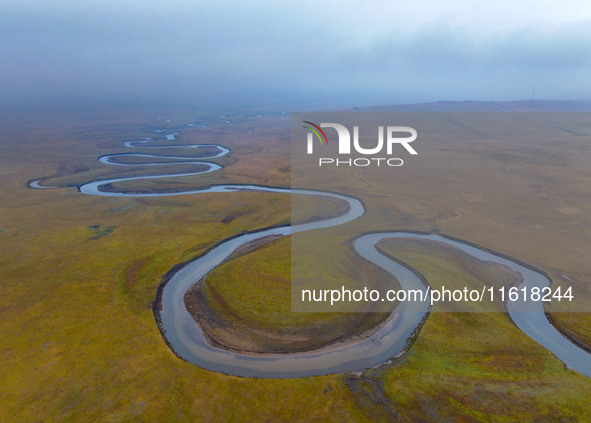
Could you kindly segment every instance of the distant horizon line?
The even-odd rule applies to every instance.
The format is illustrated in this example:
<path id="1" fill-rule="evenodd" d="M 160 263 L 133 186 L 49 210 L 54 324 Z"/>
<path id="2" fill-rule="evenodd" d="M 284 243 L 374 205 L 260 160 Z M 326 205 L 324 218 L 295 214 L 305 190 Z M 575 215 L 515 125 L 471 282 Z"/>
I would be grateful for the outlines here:
<path id="1" fill-rule="evenodd" d="M 469 103 L 515 103 L 526 104 L 561 103 L 568 104 L 591 105 L 591 99 L 564 99 L 525 98 L 517 100 L 477 100 L 473 99 L 455 100 L 444 100 L 407 102 L 378 102 L 369 104 L 364 102 L 358 103 L 337 101 L 333 102 L 329 100 L 323 101 L 293 99 L 267 101 L 263 100 L 259 102 L 249 101 L 229 101 L 225 102 L 214 101 L 206 103 L 182 100 L 176 101 L 109 100 L 103 99 L 71 99 L 16 102 L 12 101 L 0 102 L 0 109 L 4 111 L 12 109 L 16 111 L 22 109 L 33 111 L 50 109 L 79 107 L 100 108 L 106 107 L 119 109 L 133 107 L 140 108 L 156 108 L 161 107 L 202 109 L 207 108 L 245 109 L 249 108 L 256 109 L 268 108 L 273 110 L 286 109 L 290 107 L 319 108 L 342 109 L 350 108 L 355 109 L 361 109 L 381 107 L 394 107 L 428 105 L 437 105 Z"/>

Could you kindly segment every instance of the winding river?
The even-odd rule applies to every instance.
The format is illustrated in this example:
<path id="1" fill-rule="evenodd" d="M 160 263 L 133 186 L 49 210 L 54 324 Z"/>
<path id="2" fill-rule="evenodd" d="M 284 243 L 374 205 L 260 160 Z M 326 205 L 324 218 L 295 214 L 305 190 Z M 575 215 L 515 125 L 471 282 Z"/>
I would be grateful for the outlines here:
<path id="1" fill-rule="evenodd" d="M 160 291 L 160 306 L 154 309 L 162 333 L 169 346 L 180 357 L 208 370 L 246 377 L 294 378 L 334 373 L 357 372 L 381 366 L 404 354 L 410 346 L 408 340 L 419 331 L 429 312 L 429 304 L 401 302 L 377 331 L 362 339 L 306 352 L 285 354 L 246 355 L 212 346 L 186 309 L 183 300 L 185 292 L 228 258 L 236 249 L 245 244 L 269 236 L 286 236 L 294 233 L 340 225 L 358 218 L 365 213 L 364 205 L 356 198 L 336 193 L 253 185 L 227 184 L 180 192 L 140 193 L 106 190 L 104 186 L 123 181 L 196 175 L 220 170 L 221 166 L 209 160 L 226 155 L 231 150 L 218 144 L 156 144 L 162 141 L 175 141 L 179 132 L 172 132 L 159 141 L 148 138 L 124 142 L 124 147 L 148 149 L 182 148 L 201 149 L 207 148 L 210 152 L 199 157 L 136 153 L 105 154 L 97 159 L 102 163 L 119 166 L 155 166 L 185 163 L 200 165 L 201 171 L 93 180 L 78 187 L 80 192 L 91 195 L 125 197 L 148 197 L 245 191 L 250 191 L 321 196 L 344 201 L 349 205 L 345 213 L 339 216 L 291 226 L 276 226 L 245 233 L 222 241 L 201 256 L 187 263 L 174 272 Z M 416 272 L 381 254 L 376 246 L 380 241 L 390 238 L 409 238 L 445 244 L 483 261 L 501 264 L 521 274 L 523 278 L 522 286 L 543 288 L 552 282 L 540 271 L 496 253 L 482 249 L 463 241 L 441 235 L 394 231 L 363 234 L 354 240 L 353 247 L 360 256 L 385 270 L 398 280 L 402 289 L 428 289 Z M 591 378 L 591 354 L 573 343 L 561 333 L 547 320 L 541 302 L 508 301 L 505 306 L 510 317 L 520 329 L 559 358 L 570 368 Z M 138 157 L 157 160 L 150 162 L 127 164 L 118 159 L 126 157 Z M 54 188 L 43 184 L 44 178 L 28 182 L 31 188 Z"/>

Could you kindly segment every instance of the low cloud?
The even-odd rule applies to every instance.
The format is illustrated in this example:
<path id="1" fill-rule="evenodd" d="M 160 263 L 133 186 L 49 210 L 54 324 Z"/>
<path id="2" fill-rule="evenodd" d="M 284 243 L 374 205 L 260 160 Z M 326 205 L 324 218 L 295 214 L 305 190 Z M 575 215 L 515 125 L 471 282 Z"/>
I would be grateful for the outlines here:
<path id="1" fill-rule="evenodd" d="M 494 20 L 478 20 L 481 16 L 490 17 L 491 11 L 463 12 L 461 1 L 457 8 L 432 10 L 419 20 L 410 18 L 422 15 L 416 10 L 406 10 L 399 14 L 391 2 L 372 2 L 373 9 L 356 13 L 354 4 L 338 3 L 316 4 L 305 2 L 210 3 L 176 2 L 146 4 L 128 1 L 107 2 L 57 3 L 54 7 L 25 3 L 0 5 L 0 53 L 2 70 L 0 77 L 4 102 L 85 99 L 111 100 L 220 102 L 238 95 L 245 101 L 255 102 L 262 96 L 304 97 L 312 92 L 319 96 L 337 96 L 361 103 L 478 99 L 516 99 L 528 97 L 533 87 L 544 98 L 591 98 L 587 78 L 591 65 L 591 12 L 580 8 L 580 13 L 564 16 L 549 9 L 535 11 L 519 20 L 508 19 L 505 26 Z M 422 2 L 425 7 L 436 3 Z"/>

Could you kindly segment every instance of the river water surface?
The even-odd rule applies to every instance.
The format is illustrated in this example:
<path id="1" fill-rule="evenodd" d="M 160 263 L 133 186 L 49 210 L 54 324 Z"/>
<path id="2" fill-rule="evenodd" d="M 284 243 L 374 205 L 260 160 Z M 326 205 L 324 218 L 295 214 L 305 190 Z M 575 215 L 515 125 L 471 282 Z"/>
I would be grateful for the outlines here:
<path id="1" fill-rule="evenodd" d="M 409 347 L 408 339 L 421 325 L 429 311 L 429 304 L 401 302 L 385 322 L 372 334 L 357 340 L 307 352 L 284 354 L 247 355 L 212 346 L 186 309 L 183 301 L 185 292 L 228 258 L 236 249 L 245 244 L 272 235 L 279 236 L 340 225 L 358 218 L 366 212 L 362 202 L 356 198 L 337 193 L 252 185 L 227 184 L 180 192 L 136 193 L 106 189 L 106 185 L 128 180 L 174 177 L 201 174 L 220 170 L 221 166 L 208 160 L 226 155 L 231 151 L 224 146 L 212 144 L 166 145 L 148 138 L 125 142 L 124 146 L 130 148 L 203 148 L 218 150 L 198 159 L 194 157 L 133 153 L 103 155 L 97 160 L 108 165 L 126 166 L 169 165 L 173 163 L 192 163 L 205 168 L 199 171 L 151 176 L 141 176 L 95 180 L 79 186 L 80 192 L 91 195 L 126 197 L 147 197 L 249 191 L 320 196 L 347 202 L 348 206 L 343 215 L 292 226 L 271 227 L 247 233 L 222 241 L 203 255 L 184 265 L 170 277 L 162 290 L 160 309 L 156 311 L 163 335 L 170 346 L 179 357 L 209 370 L 246 377 L 292 378 L 335 373 L 356 372 L 384 365 L 405 352 Z M 412 232 L 386 231 L 363 235 L 354 240 L 353 247 L 360 256 L 385 270 L 398 280 L 402 289 L 417 289 L 425 291 L 427 288 L 415 272 L 380 253 L 375 247 L 380 241 L 391 238 L 409 238 L 445 244 L 483 261 L 501 264 L 521 274 L 523 278 L 522 286 L 543 288 L 552 282 L 539 271 L 503 256 L 462 241 L 435 234 L 421 234 Z M 550 351 L 572 369 L 591 378 L 591 354 L 577 346 L 556 329 L 547 319 L 541 302 L 507 301 L 506 309 L 514 323 L 526 334 Z M 126 164 L 119 159 L 132 156 L 158 160 L 152 163 Z M 43 185 L 42 179 L 29 182 L 30 188 L 53 188 Z M 165 141 L 175 141 L 178 131 L 165 136 Z"/>

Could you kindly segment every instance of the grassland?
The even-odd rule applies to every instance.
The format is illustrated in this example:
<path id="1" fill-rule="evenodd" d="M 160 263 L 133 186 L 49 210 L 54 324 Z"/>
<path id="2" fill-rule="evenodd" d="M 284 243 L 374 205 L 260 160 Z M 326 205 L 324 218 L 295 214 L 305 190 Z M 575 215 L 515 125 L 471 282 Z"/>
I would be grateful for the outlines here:
<path id="1" fill-rule="evenodd" d="M 289 239 L 282 239 L 246 255 L 242 255 L 216 270 L 199 285 L 189 291 L 184 301 L 190 305 L 190 311 L 202 325 L 210 338 L 218 344 L 234 350 L 253 353 L 303 351 L 328 346 L 336 342 L 343 342 L 369 332 L 389 315 L 384 313 L 292 313 L 290 258 L 291 251 Z M 379 280 L 390 281 L 386 273 L 350 255 L 344 258 L 339 267 L 349 279 L 370 287 Z"/>
<path id="2" fill-rule="evenodd" d="M 584 421 L 591 412 L 591 380 L 574 372 L 517 329 L 503 313 L 432 313 L 409 353 L 399 363 L 361 375 L 336 375 L 290 380 L 245 379 L 208 372 L 177 358 L 166 346 L 156 326 L 151 305 L 162 276 L 175 264 L 196 256 L 221 239 L 247 230 L 290 221 L 291 203 L 286 195 L 255 193 L 213 194 L 144 199 L 104 198 L 83 195 L 68 186 L 107 176 L 152 173 L 152 168 L 117 169 L 95 162 L 98 155 L 123 151 L 121 140 L 147 136 L 141 128 L 167 124 L 154 119 L 161 111 L 127 111 L 4 114 L 0 142 L 0 276 L 2 280 L 0 302 L 0 420 L 8 422 L 74 421 L 134 422 L 219 421 Z M 467 127 L 465 136 L 430 144 L 428 136 L 416 142 L 420 157 L 397 171 L 395 191 L 391 179 L 344 172 L 323 188 L 349 192 L 363 199 L 369 209 L 365 217 L 322 235 L 326 243 L 345 240 L 350 233 L 385 229 L 436 230 L 483 245 L 546 270 L 560 285 L 569 283 L 564 274 L 576 281 L 577 294 L 583 297 L 591 281 L 586 251 L 591 251 L 591 201 L 588 194 L 590 139 L 572 136 L 538 122 L 507 115 L 505 123 L 524 136 L 510 139 L 491 126 L 486 133 L 470 131 L 472 121 L 443 122 L 432 130 L 440 134 L 461 124 Z M 329 328 L 339 315 L 295 315 L 287 309 L 286 239 L 225 263 L 211 275 L 204 289 L 218 298 L 209 304 L 220 319 L 228 319 L 247 335 L 255 328 L 261 336 L 236 340 L 256 345 L 272 338 L 286 322 L 308 335 L 312 322 Z M 193 187 L 217 183 L 253 183 L 277 186 L 289 186 L 289 122 L 284 116 L 231 118 L 232 124 L 215 123 L 216 110 L 170 110 L 171 126 L 210 115 L 209 127 L 183 131 L 180 142 L 216 142 L 232 148 L 232 155 L 215 161 L 226 166 L 222 173 L 129 184 L 138 189 Z M 512 276 L 441 249 L 408 242 L 387 242 L 380 247 L 421 271 L 434 286 L 508 280 Z M 591 338 L 589 314 L 549 310 L 560 326 L 584 342 Z M 30 190 L 25 182 L 45 175 L 56 175 L 45 183 L 66 188 L 51 190 Z M 589 120 L 570 116 L 568 124 L 588 131 Z M 330 278 L 335 267 L 318 259 L 320 274 Z M 354 327 L 353 319 L 340 322 L 341 334 Z M 370 195 L 388 189 L 394 196 Z M 326 212 L 326 204 L 319 203 L 317 213 Z M 250 277 L 237 278 L 238 270 Z M 352 272 L 344 280 L 356 280 Z"/>

